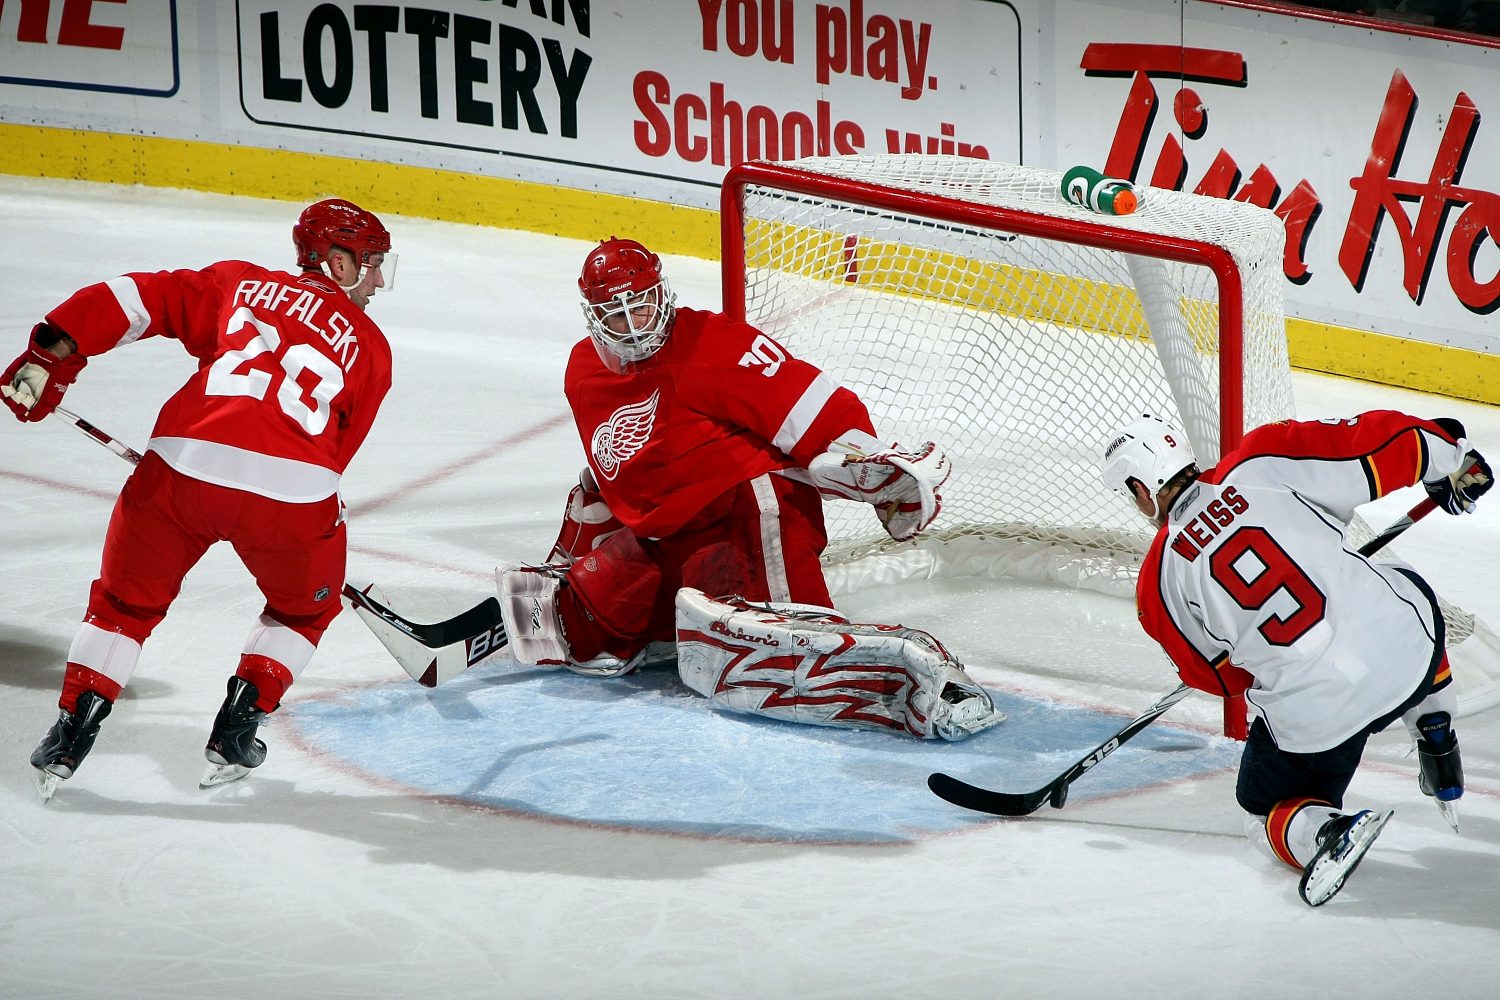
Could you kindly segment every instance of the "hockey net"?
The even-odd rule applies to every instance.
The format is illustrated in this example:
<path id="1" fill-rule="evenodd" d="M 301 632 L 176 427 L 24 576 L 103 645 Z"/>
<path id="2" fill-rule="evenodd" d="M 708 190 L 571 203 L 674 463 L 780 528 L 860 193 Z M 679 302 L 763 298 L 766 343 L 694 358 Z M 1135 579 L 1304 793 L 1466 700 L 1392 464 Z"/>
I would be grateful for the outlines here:
<path id="1" fill-rule="evenodd" d="M 1059 172 L 954 156 L 872 155 L 739 164 L 725 178 L 722 203 L 725 308 L 832 373 L 867 401 L 880 434 L 910 444 L 937 439 L 955 459 L 939 522 L 912 543 L 893 543 L 860 505 L 828 506 L 830 581 L 839 592 L 914 576 L 983 575 L 1045 581 L 1127 596 L 1152 533 L 1130 504 L 1101 483 L 1097 461 L 1107 434 L 1143 413 L 1155 413 L 1186 429 L 1202 465 L 1213 464 L 1247 429 L 1294 414 L 1282 301 L 1284 229 L 1274 213 L 1246 204 L 1155 188 L 1146 190 L 1138 212 L 1122 217 L 1102 215 L 1062 200 Z M 1459 608 L 1446 608 L 1451 646 L 1473 634 L 1475 621 Z M 1243 706 L 1226 706 L 1226 732 L 1242 732 Z M 1500 702 L 1500 687 L 1487 672 L 1478 687 Z"/>

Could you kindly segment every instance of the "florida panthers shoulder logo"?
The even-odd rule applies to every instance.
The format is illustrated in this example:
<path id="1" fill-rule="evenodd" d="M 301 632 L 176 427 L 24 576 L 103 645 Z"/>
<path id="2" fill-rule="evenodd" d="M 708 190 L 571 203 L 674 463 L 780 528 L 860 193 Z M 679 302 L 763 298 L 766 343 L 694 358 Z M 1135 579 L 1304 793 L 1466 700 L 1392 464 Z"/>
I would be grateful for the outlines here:
<path id="1" fill-rule="evenodd" d="M 599 472 L 607 481 L 616 478 L 621 465 L 641 450 L 650 437 L 653 429 L 661 390 L 656 390 L 647 400 L 622 406 L 593 432 L 590 448 Z"/>

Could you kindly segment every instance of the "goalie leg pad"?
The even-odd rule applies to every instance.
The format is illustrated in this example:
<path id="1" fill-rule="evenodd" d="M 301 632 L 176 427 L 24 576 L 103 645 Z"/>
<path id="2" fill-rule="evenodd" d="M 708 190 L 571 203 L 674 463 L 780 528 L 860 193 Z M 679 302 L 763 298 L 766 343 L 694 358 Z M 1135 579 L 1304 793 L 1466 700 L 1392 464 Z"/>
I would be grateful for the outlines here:
<path id="1" fill-rule="evenodd" d="M 930 634 L 899 626 L 852 623 L 830 609 L 788 604 L 752 605 L 737 599 L 715 600 L 689 587 L 676 595 L 678 670 L 685 684 L 720 708 L 806 724 L 901 731 L 920 738 L 962 739 L 1003 720 L 989 696 Z"/>

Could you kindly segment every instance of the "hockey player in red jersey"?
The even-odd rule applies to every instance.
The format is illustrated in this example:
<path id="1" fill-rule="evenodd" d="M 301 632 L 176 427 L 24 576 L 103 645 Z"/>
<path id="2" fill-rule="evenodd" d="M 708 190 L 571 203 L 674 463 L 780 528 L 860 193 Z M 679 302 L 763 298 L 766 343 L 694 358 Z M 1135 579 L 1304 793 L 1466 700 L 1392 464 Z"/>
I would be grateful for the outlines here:
<path id="1" fill-rule="evenodd" d="M 819 558 L 826 541 L 821 504 L 824 494 L 870 503 L 892 538 L 911 539 L 936 517 L 951 464 L 931 442 L 910 450 L 877 439 L 867 409 L 855 394 L 753 327 L 716 313 L 677 307 L 657 256 L 636 241 L 611 238 L 588 252 L 579 282 L 589 334 L 574 347 L 566 369 L 565 389 L 589 463 L 569 500 L 564 528 L 547 566 L 501 571 L 501 603 L 512 650 L 523 662 L 563 665 L 583 673 L 611 676 L 635 670 L 651 644 L 675 642 L 684 681 L 723 707 L 818 724 L 885 728 L 927 737 L 960 739 L 1001 719 L 988 696 L 933 638 L 910 629 L 852 624 L 833 613 Z M 849 647 L 837 658 L 769 657 L 809 628 Z"/>
<path id="2" fill-rule="evenodd" d="M 1463 783 L 1441 612 L 1432 590 L 1411 568 L 1395 560 L 1372 561 L 1356 552 L 1343 535 L 1358 506 L 1418 481 L 1448 514 L 1468 511 L 1491 486 L 1491 471 L 1455 419 L 1426 420 L 1391 411 L 1371 411 L 1346 420 L 1277 423 L 1257 429 L 1213 468 L 1200 472 L 1184 432 L 1152 416 L 1138 420 L 1111 435 L 1104 453 L 1104 479 L 1160 528 L 1139 573 L 1137 599 L 1141 625 L 1167 652 L 1187 685 L 1222 697 L 1243 693 L 1257 712 L 1244 747 L 1236 798 L 1247 813 L 1247 835 L 1302 874 L 1299 891 L 1306 902 L 1319 906 L 1339 890 L 1392 813 L 1344 809 L 1344 797 L 1369 737 L 1401 718 L 1417 744 L 1420 790 L 1436 799 L 1451 823 Z"/>
<path id="3" fill-rule="evenodd" d="M 99 577 L 92 585 L 86 615 L 69 651 L 58 718 L 30 758 L 44 798 L 77 769 L 134 670 L 143 644 L 165 615 L 189 571 L 214 541 L 229 540 L 265 596 L 264 610 L 249 635 L 206 747 L 205 786 L 239 778 L 266 757 L 256 728 L 300 673 L 340 607 L 346 552 L 339 479 L 369 431 L 391 382 L 391 354 L 384 335 L 363 310 L 376 290 L 392 284 L 395 261 L 388 232 L 377 217 L 346 201 L 331 198 L 305 208 L 292 230 L 300 273 L 278 271 L 239 261 L 224 261 L 199 270 L 133 273 L 85 287 L 55 308 L 33 329 L 28 349 L 0 376 L 0 397 L 20 421 L 37 421 L 50 414 L 89 359 L 147 336 L 176 338 L 198 362 L 198 370 L 162 407 L 143 458 L 121 491 L 109 523 Z"/>

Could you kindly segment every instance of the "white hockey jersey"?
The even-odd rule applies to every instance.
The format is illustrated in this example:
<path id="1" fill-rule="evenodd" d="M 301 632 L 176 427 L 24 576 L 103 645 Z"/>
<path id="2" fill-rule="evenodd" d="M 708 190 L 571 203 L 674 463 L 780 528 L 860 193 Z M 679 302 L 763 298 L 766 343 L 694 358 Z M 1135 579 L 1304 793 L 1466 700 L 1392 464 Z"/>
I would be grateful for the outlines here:
<path id="1" fill-rule="evenodd" d="M 1371 562 L 1346 543 L 1343 532 L 1358 506 L 1402 487 L 1447 476 L 1460 468 L 1468 443 L 1436 423 L 1392 411 L 1373 411 L 1345 421 L 1275 423 L 1249 433 L 1239 447 L 1180 494 L 1150 549 L 1138 580 L 1137 599 L 1142 626 L 1168 653 L 1186 684 L 1221 696 L 1243 693 L 1262 715 L 1279 747 L 1308 754 L 1336 746 L 1411 696 L 1442 651 L 1431 591 L 1398 561 Z"/>

